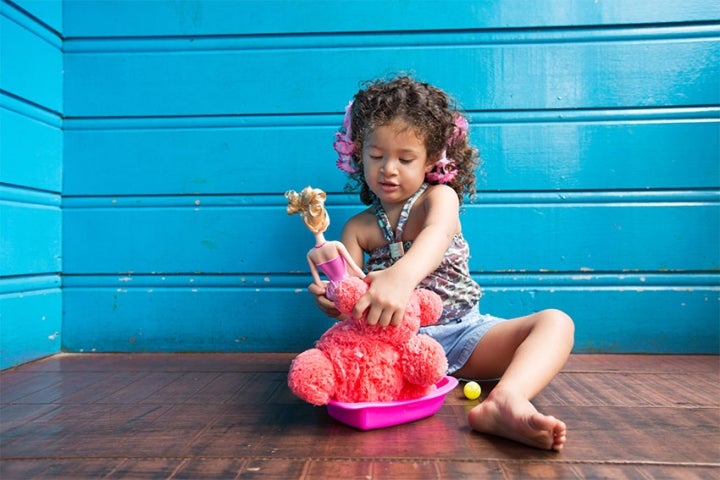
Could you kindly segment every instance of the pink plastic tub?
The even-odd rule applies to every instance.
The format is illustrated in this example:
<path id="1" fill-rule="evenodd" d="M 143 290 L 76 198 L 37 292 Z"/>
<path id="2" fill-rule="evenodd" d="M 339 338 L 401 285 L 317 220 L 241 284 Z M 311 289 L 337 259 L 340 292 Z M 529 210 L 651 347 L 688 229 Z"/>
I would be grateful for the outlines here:
<path id="1" fill-rule="evenodd" d="M 458 381 L 455 377 L 446 376 L 436 384 L 436 390 L 423 397 L 411 400 L 384 402 L 367 402 L 349 403 L 330 400 L 327 405 L 328 414 L 333 418 L 341 422 L 361 430 L 369 430 L 388 427 L 410 422 L 431 416 L 439 410 L 444 401 L 446 394 L 457 386 Z"/>

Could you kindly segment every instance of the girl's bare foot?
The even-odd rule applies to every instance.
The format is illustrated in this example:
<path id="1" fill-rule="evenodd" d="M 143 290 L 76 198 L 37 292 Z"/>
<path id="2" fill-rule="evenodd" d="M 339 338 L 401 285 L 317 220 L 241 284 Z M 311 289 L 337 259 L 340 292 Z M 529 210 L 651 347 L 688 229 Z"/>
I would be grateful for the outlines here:
<path id="1" fill-rule="evenodd" d="M 485 400 L 471 410 L 468 415 L 468 420 L 471 427 L 478 432 L 500 436 L 534 447 L 559 451 L 563 448 L 566 438 L 566 424 L 552 416 L 543 415 L 526 399 L 512 392 L 500 390 L 495 388 Z"/>

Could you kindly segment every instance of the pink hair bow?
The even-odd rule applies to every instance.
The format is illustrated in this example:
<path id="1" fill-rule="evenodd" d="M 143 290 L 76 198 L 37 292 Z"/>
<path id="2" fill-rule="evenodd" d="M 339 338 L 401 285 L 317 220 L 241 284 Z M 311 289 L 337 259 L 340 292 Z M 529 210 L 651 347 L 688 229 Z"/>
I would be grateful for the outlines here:
<path id="1" fill-rule="evenodd" d="M 457 169 L 454 160 L 447 157 L 447 148 L 458 140 L 467 136 L 468 126 L 467 120 L 461 115 L 457 114 L 454 119 L 455 126 L 452 135 L 448 140 L 446 148 L 443 151 L 440 159 L 436 162 L 432 171 L 426 174 L 426 180 L 439 183 L 447 183 L 453 180 L 457 173 Z"/>
<path id="2" fill-rule="evenodd" d="M 357 170 L 353 164 L 353 156 L 356 151 L 356 145 L 351 139 L 351 110 L 353 102 L 351 100 L 346 107 L 343 122 L 340 130 L 334 134 L 336 138 L 333 147 L 338 154 L 338 159 L 335 164 L 340 170 L 351 174 L 356 173 Z"/>

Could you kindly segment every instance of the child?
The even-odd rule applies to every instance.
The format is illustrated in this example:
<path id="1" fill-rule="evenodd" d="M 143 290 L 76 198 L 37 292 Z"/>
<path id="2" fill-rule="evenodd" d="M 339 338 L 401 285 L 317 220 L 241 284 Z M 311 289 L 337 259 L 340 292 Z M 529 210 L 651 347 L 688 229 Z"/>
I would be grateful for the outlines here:
<path id="1" fill-rule="evenodd" d="M 316 284 L 325 290 L 326 297 L 330 300 L 334 300 L 334 290 L 337 283 L 351 274 L 364 279 L 365 274 L 354 261 L 343 244 L 337 241 L 326 242 L 324 235 L 330 222 L 328 213 L 324 206 L 326 195 L 324 191 L 307 186 L 299 194 L 291 190 L 286 192 L 285 196 L 288 200 L 287 213 L 291 215 L 299 212 L 307 228 L 315 235 L 315 246 L 307 253 L 307 260 Z M 327 285 L 323 285 L 318 272 L 318 268 L 328 277 L 329 281 Z"/>
<path id="2" fill-rule="evenodd" d="M 370 255 L 366 265 L 369 291 L 357 302 L 353 315 L 367 314 L 367 323 L 385 326 L 399 323 L 412 290 L 418 286 L 433 289 L 444 299 L 442 322 L 421 330 L 442 344 L 449 362 L 448 373 L 463 378 L 500 379 L 486 399 L 468 413 L 469 425 L 479 432 L 501 436 L 543 449 L 562 450 L 566 440 L 566 426 L 562 421 L 538 412 L 529 401 L 546 386 L 565 364 L 573 345 L 574 325 L 568 315 L 556 310 L 546 310 L 515 319 L 505 320 L 478 313 L 480 288 L 470 276 L 468 266 L 469 250 L 461 232 L 459 209 L 464 194 L 473 193 L 478 156 L 467 140 L 467 122 L 442 90 L 406 77 L 400 77 L 387 81 L 376 81 L 358 92 L 347 108 L 343 127 L 337 135 L 335 147 L 340 156 L 337 165 L 360 184 L 360 199 L 370 207 L 348 220 L 343 230 L 341 240 L 356 263 L 363 264 L 364 254 Z M 324 286 L 313 283 L 309 288 L 320 308 L 331 317 L 339 314 L 326 297 Z"/>

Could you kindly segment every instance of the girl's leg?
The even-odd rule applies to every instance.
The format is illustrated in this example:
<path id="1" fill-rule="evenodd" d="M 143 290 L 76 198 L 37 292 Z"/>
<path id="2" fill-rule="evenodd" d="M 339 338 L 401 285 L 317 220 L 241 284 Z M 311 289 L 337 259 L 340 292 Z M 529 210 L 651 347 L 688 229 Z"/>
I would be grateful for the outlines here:
<path id="1" fill-rule="evenodd" d="M 492 328 L 478 344 L 468 361 L 455 375 L 466 378 L 500 378 L 499 382 L 484 401 L 470 411 L 468 417 L 471 427 L 480 432 L 498 435 L 540 448 L 561 450 L 566 440 L 566 428 L 564 423 L 554 417 L 540 414 L 530 402 L 549 383 L 565 364 L 573 345 L 574 327 L 572 320 L 563 312 L 556 310 L 545 310 L 528 316 L 506 321 Z"/>

